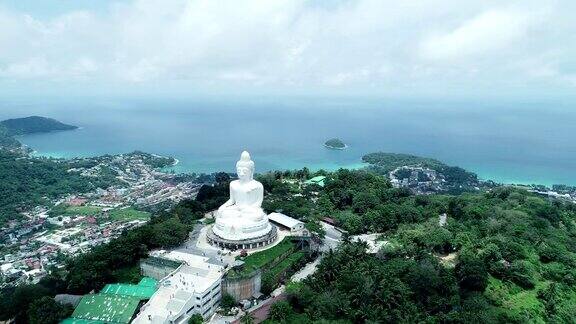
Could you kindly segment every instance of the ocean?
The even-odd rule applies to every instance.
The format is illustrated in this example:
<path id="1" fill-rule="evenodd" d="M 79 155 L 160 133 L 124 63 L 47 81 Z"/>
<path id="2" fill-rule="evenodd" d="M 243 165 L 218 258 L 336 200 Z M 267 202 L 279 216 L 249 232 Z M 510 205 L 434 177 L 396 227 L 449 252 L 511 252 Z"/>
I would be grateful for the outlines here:
<path id="1" fill-rule="evenodd" d="M 38 155 L 56 157 L 92 156 L 121 153 L 137 150 L 176 157 L 180 162 L 174 169 L 178 172 L 200 172 L 233 171 L 242 150 L 249 150 L 256 164 L 257 172 L 307 167 L 311 169 L 329 169 L 362 167 L 361 155 L 377 151 L 405 153 L 429 157 L 476 172 L 482 178 L 507 183 L 569 184 L 576 185 L 576 111 L 575 106 L 564 102 L 524 102 L 432 101 L 341 98 L 272 98 L 130 99 L 123 98 L 27 99 L 0 100 L 0 119 L 37 115 L 55 118 L 63 122 L 79 126 L 79 130 L 22 136 L 19 140 L 34 149 Z M 322 144 L 334 136 L 341 139 L 350 147 L 343 151 L 326 149 Z"/>

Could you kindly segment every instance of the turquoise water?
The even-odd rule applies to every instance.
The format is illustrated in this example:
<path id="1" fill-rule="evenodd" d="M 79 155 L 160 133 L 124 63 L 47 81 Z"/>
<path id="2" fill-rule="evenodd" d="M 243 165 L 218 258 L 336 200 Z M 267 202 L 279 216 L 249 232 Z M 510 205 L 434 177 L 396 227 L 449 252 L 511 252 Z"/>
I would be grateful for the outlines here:
<path id="1" fill-rule="evenodd" d="M 312 169 L 362 166 L 361 155 L 376 151 L 407 153 L 437 158 L 451 165 L 457 165 L 478 173 L 481 178 L 504 182 L 549 184 L 560 183 L 576 185 L 576 128 L 576 108 L 568 103 L 529 103 L 427 102 L 347 99 L 267 99 L 177 100 L 160 99 L 138 100 L 134 99 L 6 100 L 0 102 L 0 118 L 20 117 L 34 114 L 51 117 L 82 127 L 75 131 L 25 136 L 19 139 L 34 149 L 39 155 L 59 157 L 90 156 L 139 150 L 176 157 L 180 162 L 176 167 L 177 171 L 201 172 L 232 171 L 242 149 L 250 151 L 259 171 L 308 167 Z M 323 141 L 337 136 L 350 146 L 342 151 L 323 148 Z"/>

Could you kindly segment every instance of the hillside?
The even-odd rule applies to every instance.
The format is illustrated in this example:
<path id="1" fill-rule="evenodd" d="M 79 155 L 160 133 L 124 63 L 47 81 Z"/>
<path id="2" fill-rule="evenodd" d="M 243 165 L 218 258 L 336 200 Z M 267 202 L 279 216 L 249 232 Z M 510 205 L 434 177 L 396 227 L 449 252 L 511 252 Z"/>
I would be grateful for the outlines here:
<path id="1" fill-rule="evenodd" d="M 306 226 L 314 235 L 323 236 L 323 231 L 318 219 L 329 216 L 349 234 L 380 233 L 381 239 L 389 242 L 376 254 L 367 253 L 366 245 L 349 236 L 340 247 L 325 254 L 314 275 L 299 283 L 289 283 L 286 288 L 287 299 L 271 306 L 269 323 L 310 323 L 314 322 L 361 323 L 569 323 L 576 312 L 576 247 L 575 204 L 542 198 L 526 191 L 508 187 L 498 187 L 487 192 L 456 195 L 438 195 L 416 196 L 392 187 L 385 177 L 365 170 L 344 170 L 311 174 L 305 169 L 297 172 L 271 173 L 258 176 L 266 190 L 265 206 L 267 210 L 281 210 L 306 222 Z M 169 212 L 163 212 L 153 222 L 132 231 L 79 257 L 70 260 L 64 276 L 0 293 L 0 320 L 22 315 L 33 308 L 30 298 L 20 298 L 21 295 L 53 295 L 57 293 L 85 293 L 117 280 L 122 272 L 133 267 L 149 250 L 177 246 L 186 240 L 191 224 L 206 212 L 219 206 L 228 196 L 228 181 L 212 186 L 203 186 L 195 201 L 184 201 Z M 326 176 L 326 186 L 303 189 L 286 180 L 302 180 L 321 174 Z M 442 213 L 447 215 L 447 223 L 441 226 L 437 220 Z M 53 289 L 55 280 L 60 290 Z"/>
<path id="2" fill-rule="evenodd" d="M 442 184 L 437 190 L 431 190 L 435 192 L 444 192 L 458 193 L 462 191 L 472 190 L 481 185 L 476 174 L 459 167 L 446 165 L 442 162 L 435 159 L 405 154 L 378 152 L 364 155 L 362 158 L 363 162 L 370 164 L 370 169 L 380 174 L 388 176 L 395 170 L 401 172 L 395 172 L 400 178 L 409 177 L 410 173 L 409 171 L 417 168 L 421 168 L 435 171 L 438 175 L 438 177 Z M 400 168 L 405 168 L 405 170 L 397 170 Z"/>
<path id="3" fill-rule="evenodd" d="M 305 323 L 320 321 L 338 321 L 348 323 L 570 323 L 576 311 L 576 243 L 576 204 L 542 198 L 523 190 L 500 186 L 487 192 L 453 195 L 411 195 L 399 189 L 391 188 L 384 177 L 362 170 L 340 170 L 327 175 L 325 186 L 291 199 L 284 181 L 268 177 L 264 188 L 276 198 L 273 204 L 267 203 L 267 209 L 281 209 L 291 216 L 299 216 L 310 224 L 328 215 L 342 228 L 350 234 L 381 233 L 381 239 L 390 242 L 375 254 L 367 253 L 365 244 L 354 242 L 353 238 L 336 250 L 326 253 L 316 272 L 309 280 L 287 286 L 288 300 L 271 307 L 271 318 L 274 322 Z M 438 221 L 441 214 L 447 214 L 447 223 L 442 227 Z M 297 198 L 309 202 L 314 197 L 315 203 L 302 204 Z"/>
<path id="4" fill-rule="evenodd" d="M 90 179 L 69 171 L 70 167 L 67 163 L 63 163 L 48 159 L 28 158 L 12 153 L 4 151 L 0 151 L 0 197 L 0 226 L 9 219 L 20 217 L 19 211 L 29 208 L 65 194 L 86 192 L 94 189 L 106 179 Z"/>
<path id="5" fill-rule="evenodd" d="M 446 165 L 435 159 L 406 154 L 394 153 L 377 152 L 367 154 L 362 157 L 362 161 L 378 167 L 384 172 L 389 172 L 401 166 L 415 166 L 415 165 L 433 168 L 438 168 Z"/>
<path id="6" fill-rule="evenodd" d="M 4 120 L 0 123 L 5 129 L 8 136 L 22 135 L 38 133 L 42 133 L 56 131 L 73 130 L 78 128 L 78 127 L 62 123 L 54 119 L 36 116 L 29 117 Z"/>
<path id="7" fill-rule="evenodd" d="M 0 147 L 5 148 L 11 149 L 12 148 L 19 148 L 21 145 L 14 137 L 10 135 L 8 129 L 4 126 L 0 124 Z"/>

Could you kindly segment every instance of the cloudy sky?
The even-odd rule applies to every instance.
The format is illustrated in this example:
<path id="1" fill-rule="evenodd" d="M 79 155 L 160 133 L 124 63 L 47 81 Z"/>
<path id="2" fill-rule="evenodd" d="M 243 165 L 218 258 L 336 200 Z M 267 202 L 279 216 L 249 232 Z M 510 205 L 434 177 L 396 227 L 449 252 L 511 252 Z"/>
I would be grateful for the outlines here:
<path id="1" fill-rule="evenodd" d="M 69 93 L 123 93 L 154 92 L 167 94 L 212 93 L 354 94 L 384 96 L 472 96 L 497 95 L 546 97 L 576 93 L 576 0 L 468 1 L 452 0 L 244 0 L 0 0 L 0 94 Z"/>

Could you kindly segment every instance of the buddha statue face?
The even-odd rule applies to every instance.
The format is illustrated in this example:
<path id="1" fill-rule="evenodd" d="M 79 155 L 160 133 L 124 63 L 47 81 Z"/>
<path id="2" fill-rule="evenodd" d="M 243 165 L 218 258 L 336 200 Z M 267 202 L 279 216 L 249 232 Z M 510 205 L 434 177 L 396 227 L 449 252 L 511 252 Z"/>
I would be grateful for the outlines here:
<path id="1" fill-rule="evenodd" d="M 237 170 L 237 174 L 240 180 L 244 181 L 248 181 L 252 180 L 252 170 L 248 167 L 237 167 L 236 172 Z"/>
<path id="2" fill-rule="evenodd" d="M 252 161 L 248 152 L 244 151 L 241 156 L 241 159 L 237 162 L 236 167 L 237 174 L 240 180 L 240 181 L 245 182 L 250 181 L 253 179 L 254 167 L 254 162 Z"/>

